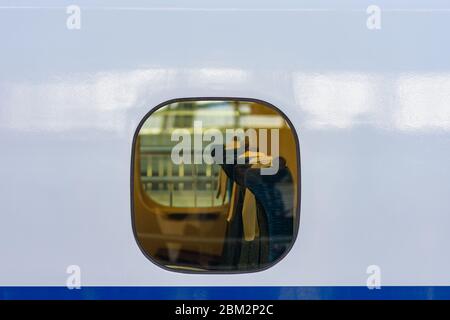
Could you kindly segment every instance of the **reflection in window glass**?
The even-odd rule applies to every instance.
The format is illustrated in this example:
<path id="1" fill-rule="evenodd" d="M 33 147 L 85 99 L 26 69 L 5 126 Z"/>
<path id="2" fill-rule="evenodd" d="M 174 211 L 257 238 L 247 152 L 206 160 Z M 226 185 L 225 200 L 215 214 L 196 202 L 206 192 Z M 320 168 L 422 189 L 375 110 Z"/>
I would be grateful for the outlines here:
<path id="1" fill-rule="evenodd" d="M 133 176 L 133 218 L 137 239 L 143 251 L 157 263 L 175 270 L 234 272 L 260 270 L 279 260 L 292 244 L 296 227 L 299 180 L 298 155 L 298 146 L 294 132 L 282 115 L 274 108 L 266 104 L 248 101 L 180 100 L 163 106 L 150 114 L 138 130 L 134 145 Z"/>

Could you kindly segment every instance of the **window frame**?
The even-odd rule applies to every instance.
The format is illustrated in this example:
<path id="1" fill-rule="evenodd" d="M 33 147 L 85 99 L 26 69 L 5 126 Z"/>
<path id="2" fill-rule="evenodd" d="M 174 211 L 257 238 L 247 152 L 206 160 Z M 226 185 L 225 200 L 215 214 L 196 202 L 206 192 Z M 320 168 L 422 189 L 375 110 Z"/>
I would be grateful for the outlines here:
<path id="1" fill-rule="evenodd" d="M 260 272 L 267 270 L 271 268 L 285 259 L 292 249 L 297 241 L 300 226 L 301 210 L 301 192 L 302 188 L 301 175 L 301 161 L 300 144 L 297 131 L 294 125 L 284 112 L 274 105 L 266 101 L 254 98 L 232 97 L 209 97 L 190 97 L 170 99 L 158 104 L 145 114 L 137 126 L 133 135 L 131 151 L 130 180 L 131 225 L 135 241 L 143 255 L 151 262 L 158 267 L 169 272 L 199 275 L 224 274 L 226 275 L 241 274 L 246 274 Z M 294 214 L 294 229 L 291 242 L 283 254 L 276 260 L 260 268 L 253 270 L 233 270 L 229 271 L 215 270 L 204 270 L 200 271 L 172 268 L 161 263 L 150 255 L 143 247 L 140 242 L 137 233 L 135 219 L 135 209 L 134 198 L 135 192 L 134 188 L 135 156 L 137 140 L 141 129 L 149 117 L 158 110 L 170 104 L 181 102 L 197 102 L 200 101 L 212 101 L 249 102 L 263 105 L 276 111 L 287 123 L 292 131 L 296 147 L 297 173 L 297 203 Z"/>

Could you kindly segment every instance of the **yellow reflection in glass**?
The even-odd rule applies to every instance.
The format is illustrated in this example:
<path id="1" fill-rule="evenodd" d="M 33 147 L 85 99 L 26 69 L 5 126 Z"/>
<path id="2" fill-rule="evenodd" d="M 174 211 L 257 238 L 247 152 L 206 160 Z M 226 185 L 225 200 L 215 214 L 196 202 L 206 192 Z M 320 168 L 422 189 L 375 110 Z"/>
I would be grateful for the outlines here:
<path id="1" fill-rule="evenodd" d="M 196 272 L 213 271 L 232 272 L 260 270 L 278 261 L 292 244 L 296 230 L 298 193 L 298 148 L 296 138 L 284 117 L 274 108 L 266 104 L 247 101 L 190 101 L 186 100 L 165 105 L 151 114 L 139 129 L 135 142 L 133 160 L 133 219 L 137 240 L 142 249 L 153 261 L 170 269 Z"/>

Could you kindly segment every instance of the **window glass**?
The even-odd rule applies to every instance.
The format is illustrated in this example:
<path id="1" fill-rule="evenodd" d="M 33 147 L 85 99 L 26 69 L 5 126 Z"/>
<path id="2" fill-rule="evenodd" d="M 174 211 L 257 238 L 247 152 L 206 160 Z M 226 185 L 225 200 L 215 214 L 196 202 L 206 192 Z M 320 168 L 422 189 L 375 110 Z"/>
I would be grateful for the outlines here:
<path id="1" fill-rule="evenodd" d="M 294 241 L 298 220 L 299 171 L 298 142 L 295 133 L 283 115 L 274 107 L 266 103 L 248 100 L 225 100 L 185 99 L 165 104 L 147 115 L 139 127 L 134 140 L 133 165 L 133 221 L 135 234 L 140 247 L 149 258 L 156 263 L 170 269 L 198 272 L 239 272 L 260 270 L 278 261 L 287 251 Z"/>

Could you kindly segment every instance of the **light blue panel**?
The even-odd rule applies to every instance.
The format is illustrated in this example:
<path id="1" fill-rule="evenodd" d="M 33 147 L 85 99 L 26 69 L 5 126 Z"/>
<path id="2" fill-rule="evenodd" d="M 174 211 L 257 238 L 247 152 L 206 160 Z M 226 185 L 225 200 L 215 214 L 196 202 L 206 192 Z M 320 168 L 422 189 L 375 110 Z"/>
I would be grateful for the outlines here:
<path id="1" fill-rule="evenodd" d="M 365 286 L 369 264 L 381 267 L 383 286 L 450 285 L 450 256 L 446 254 L 450 236 L 450 168 L 450 48 L 445 35 L 450 28 L 450 7 L 446 1 L 376 1 L 382 10 L 380 30 L 367 30 L 367 3 L 359 1 L 283 1 L 279 2 L 197 1 L 188 4 L 184 1 L 77 1 L 82 10 L 81 30 L 66 29 L 66 1 L 0 1 L 0 285 L 65 286 L 67 265 L 77 264 L 82 268 L 82 283 L 86 286 L 122 285 L 129 286 Z M 133 237 L 130 213 L 130 165 L 132 136 L 141 118 L 154 106 L 168 99 L 194 96 L 227 96 L 257 98 L 273 103 L 284 111 L 295 125 L 300 139 L 302 170 L 302 204 L 299 236 L 293 249 L 283 261 L 265 272 L 232 276 L 188 275 L 167 272 L 150 263 L 140 252 Z"/>

